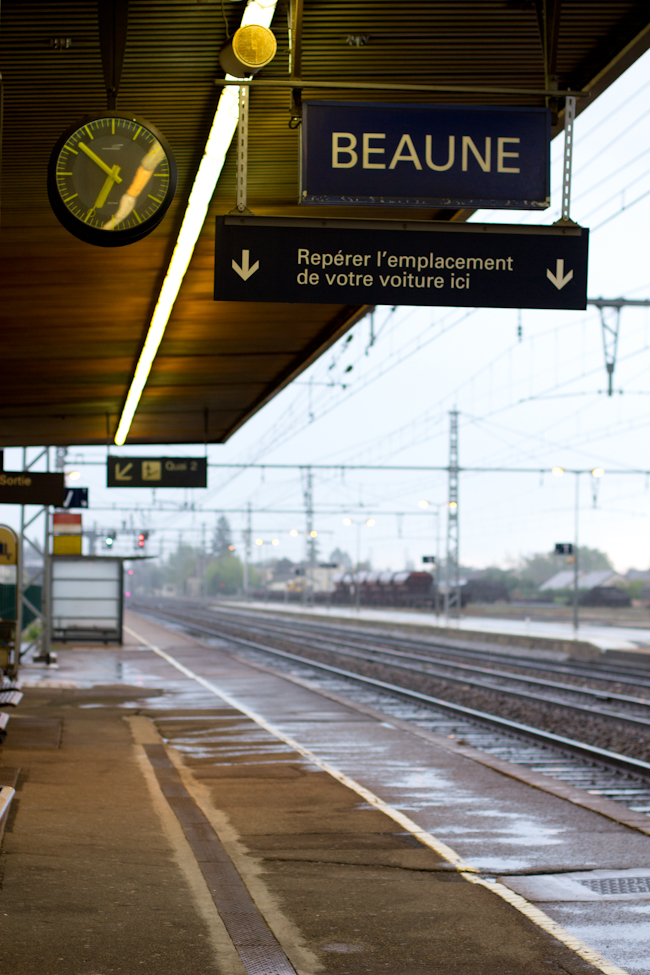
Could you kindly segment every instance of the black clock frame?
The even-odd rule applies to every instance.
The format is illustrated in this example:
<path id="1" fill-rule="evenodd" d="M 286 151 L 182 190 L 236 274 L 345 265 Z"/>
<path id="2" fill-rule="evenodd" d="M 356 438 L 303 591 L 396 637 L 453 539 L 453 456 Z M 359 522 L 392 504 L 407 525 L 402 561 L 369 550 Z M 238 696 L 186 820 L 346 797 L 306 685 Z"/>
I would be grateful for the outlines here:
<path id="1" fill-rule="evenodd" d="M 128 245 L 144 238 L 160 224 L 175 195 L 178 177 L 175 159 L 169 144 L 157 127 L 142 117 L 128 112 L 107 110 L 101 113 L 84 117 L 67 128 L 57 141 L 53 149 L 48 163 L 47 184 L 48 197 L 53 211 L 60 222 L 71 234 L 87 243 L 105 247 L 114 247 Z M 79 129 L 92 122 L 106 118 L 118 118 L 133 121 L 150 131 L 158 141 L 165 152 L 169 167 L 169 186 L 163 202 L 153 215 L 134 227 L 108 231 L 85 224 L 71 213 L 63 201 L 58 190 L 56 175 L 56 167 L 60 153 L 68 139 Z"/>

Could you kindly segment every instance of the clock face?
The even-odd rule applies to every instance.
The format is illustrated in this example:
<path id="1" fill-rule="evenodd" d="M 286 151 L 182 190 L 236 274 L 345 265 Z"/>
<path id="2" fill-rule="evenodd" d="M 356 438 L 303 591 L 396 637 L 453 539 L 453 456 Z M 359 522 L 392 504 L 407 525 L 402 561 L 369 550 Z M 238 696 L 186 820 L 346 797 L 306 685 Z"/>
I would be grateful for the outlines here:
<path id="1" fill-rule="evenodd" d="M 48 193 L 51 205 L 60 222 L 74 235 L 87 242 L 101 246 L 120 246 L 143 238 L 160 223 L 176 191 L 177 172 L 173 154 L 162 134 L 151 123 L 127 113 L 107 112 L 101 116 L 84 119 L 63 133 L 51 155 L 48 172 Z"/>

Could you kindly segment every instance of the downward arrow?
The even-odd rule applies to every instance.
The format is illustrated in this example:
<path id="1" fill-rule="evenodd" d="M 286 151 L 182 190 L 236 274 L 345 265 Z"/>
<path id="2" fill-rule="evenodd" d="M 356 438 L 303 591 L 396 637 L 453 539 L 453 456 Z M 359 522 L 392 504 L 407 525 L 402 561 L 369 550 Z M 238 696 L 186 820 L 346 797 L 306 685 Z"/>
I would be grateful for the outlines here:
<path id="1" fill-rule="evenodd" d="M 257 271 L 259 267 L 259 259 L 251 268 L 249 265 L 249 250 L 242 250 L 241 266 L 236 263 L 236 261 L 232 258 L 232 269 L 245 281 Z"/>
<path id="2" fill-rule="evenodd" d="M 573 270 L 568 271 L 566 275 L 564 273 L 564 259 L 557 259 L 556 264 L 556 269 L 555 274 L 549 269 L 547 267 L 547 277 L 555 286 L 560 291 L 567 283 L 573 279 Z"/>

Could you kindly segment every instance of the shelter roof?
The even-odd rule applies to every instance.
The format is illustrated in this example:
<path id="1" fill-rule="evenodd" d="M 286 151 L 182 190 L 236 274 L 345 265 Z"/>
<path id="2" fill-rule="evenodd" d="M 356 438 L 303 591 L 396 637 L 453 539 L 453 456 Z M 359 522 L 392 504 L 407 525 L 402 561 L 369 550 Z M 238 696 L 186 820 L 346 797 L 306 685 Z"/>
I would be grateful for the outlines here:
<path id="1" fill-rule="evenodd" d="M 596 587 L 607 586 L 617 586 L 625 583 L 625 578 L 612 570 L 595 570 L 590 572 L 578 574 L 578 588 L 589 590 Z M 574 573 L 573 569 L 561 571 L 539 586 L 540 591 L 567 589 L 573 590 L 574 584 Z"/>
<path id="2" fill-rule="evenodd" d="M 132 0 L 119 106 L 153 121 L 171 142 L 180 168 L 177 197 L 158 230 L 144 240 L 124 248 L 95 248 L 73 238 L 58 224 L 48 205 L 45 174 L 50 150 L 63 129 L 86 114 L 100 114 L 106 106 L 97 25 L 96 0 L 3 0 L 0 33 L 0 62 L 4 91 L 0 326 L 3 338 L 3 378 L 0 395 L 0 444 L 102 444 L 112 440 L 186 206 L 220 92 L 218 52 L 229 33 L 239 25 L 241 5 L 217 0 Z M 294 74 L 300 77 L 303 97 L 480 104 L 544 105 L 549 85 L 588 91 L 577 107 L 579 112 L 613 82 L 650 44 L 650 7 L 639 0 L 425 0 L 397 4 L 391 0 L 292 0 Z M 235 155 L 232 147 L 135 418 L 129 443 L 223 442 L 364 315 L 366 306 L 229 303 L 212 301 L 214 217 L 232 210 L 235 198 Z M 257 215 L 313 215 L 314 209 L 297 205 L 299 130 L 289 128 L 289 91 L 252 87 L 250 103 L 249 206 Z M 310 89 L 309 81 L 490 87 L 494 91 L 412 92 L 367 89 Z M 274 22 L 280 53 L 260 78 L 281 80 L 288 78 L 288 0 L 279 0 Z M 362 208 L 317 208 L 318 216 L 376 217 L 378 212 Z M 467 211 L 421 210 L 418 219 L 464 220 Z M 562 106 L 551 99 L 557 132 L 562 128 Z M 403 218 L 405 210 L 382 208 L 381 217 Z M 514 88 L 539 94 L 512 94 Z"/>

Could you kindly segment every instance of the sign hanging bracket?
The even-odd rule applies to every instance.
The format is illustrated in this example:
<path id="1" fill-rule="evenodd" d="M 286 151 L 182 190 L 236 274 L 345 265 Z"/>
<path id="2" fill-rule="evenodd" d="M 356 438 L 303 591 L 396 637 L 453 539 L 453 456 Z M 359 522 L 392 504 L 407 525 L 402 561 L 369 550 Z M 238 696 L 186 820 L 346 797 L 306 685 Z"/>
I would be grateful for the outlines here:
<path id="1" fill-rule="evenodd" d="M 292 88 L 290 91 L 290 112 L 289 129 L 296 129 L 302 122 L 303 107 L 302 102 L 302 88 Z"/>
<path id="2" fill-rule="evenodd" d="M 570 216 L 571 189 L 572 177 L 572 162 L 576 100 L 575 96 L 567 96 L 565 100 L 565 106 L 564 129 L 565 133 L 562 186 L 561 211 L 561 217 L 555 224 L 577 226 Z"/>
<path id="3" fill-rule="evenodd" d="M 236 207 L 229 213 L 234 214 L 254 215 L 252 211 L 247 207 L 247 177 L 248 155 L 248 124 L 249 86 L 239 85 L 239 119 L 237 133 L 237 165 L 236 188 Z"/>

